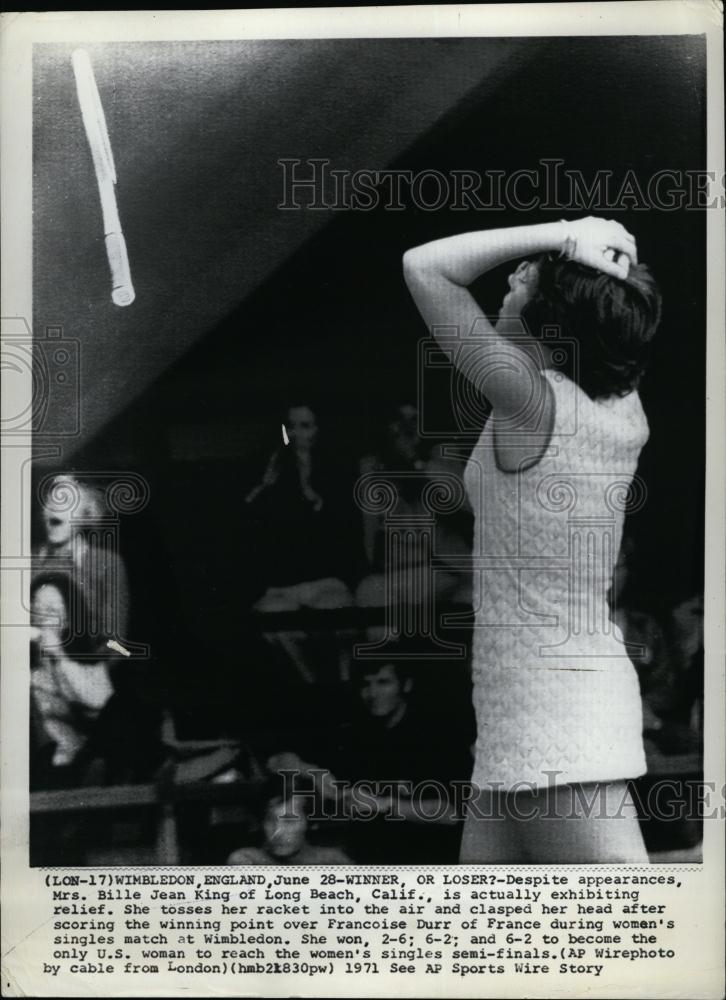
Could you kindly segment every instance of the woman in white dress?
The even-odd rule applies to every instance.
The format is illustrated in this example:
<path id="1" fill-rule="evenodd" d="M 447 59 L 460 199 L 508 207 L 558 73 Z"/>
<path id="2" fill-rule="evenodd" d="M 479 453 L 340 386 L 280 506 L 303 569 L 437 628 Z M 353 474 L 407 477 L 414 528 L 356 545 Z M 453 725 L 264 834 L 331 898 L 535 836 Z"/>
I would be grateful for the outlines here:
<path id="1" fill-rule="evenodd" d="M 475 623 L 472 646 L 473 699 L 478 722 L 473 784 L 462 841 L 461 860 L 468 863 L 559 863 L 648 862 L 627 780 L 645 772 L 640 697 L 636 673 L 610 614 L 608 598 L 628 500 L 638 496 L 637 461 L 649 431 L 637 392 L 648 346 L 660 319 L 660 297 L 649 271 L 638 262 L 635 239 L 617 222 L 588 217 L 581 220 L 462 234 L 414 248 L 404 255 L 404 277 L 421 314 L 445 348 L 452 348 L 452 327 L 457 331 L 453 358 L 491 403 L 492 412 L 468 462 L 465 481 L 476 519 L 472 560 Z M 494 325 L 484 318 L 468 288 L 486 270 L 525 257 L 508 279 L 509 289 Z"/>

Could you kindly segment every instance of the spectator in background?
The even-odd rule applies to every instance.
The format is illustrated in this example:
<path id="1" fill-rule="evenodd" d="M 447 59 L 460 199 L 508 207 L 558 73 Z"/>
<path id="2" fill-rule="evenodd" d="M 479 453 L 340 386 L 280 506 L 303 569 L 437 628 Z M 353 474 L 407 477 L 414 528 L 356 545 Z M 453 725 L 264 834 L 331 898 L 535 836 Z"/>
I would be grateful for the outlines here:
<path id="1" fill-rule="evenodd" d="M 252 846 L 238 849 L 229 856 L 227 863 L 233 865 L 333 865 L 351 864 L 350 859 L 340 848 L 313 844 L 308 838 L 310 828 L 309 819 L 314 803 L 314 795 L 311 783 L 300 782 L 299 777 L 297 782 L 284 783 L 276 779 L 268 784 L 261 799 L 261 812 L 263 840 L 261 847 Z"/>
<path id="2" fill-rule="evenodd" d="M 696 734 L 695 744 L 699 743 L 703 736 L 704 656 L 704 602 L 702 594 L 695 594 L 674 608 L 670 617 L 669 629 L 676 663 L 676 689 L 678 693 L 676 713 L 676 720 L 681 726 L 690 728 L 692 736 Z M 673 741 L 677 746 L 680 737 L 675 733 Z M 684 733 L 682 742 L 689 743 L 689 739 Z M 693 749 L 694 742 L 692 738 L 687 749 Z"/>
<path id="3" fill-rule="evenodd" d="M 419 435 L 419 412 L 412 404 L 400 404 L 390 413 L 380 445 L 375 453 L 365 455 L 360 462 L 360 474 L 380 473 L 383 479 L 388 472 L 399 497 L 393 516 L 409 521 L 414 531 L 416 518 L 430 519 L 431 513 L 423 504 L 422 495 L 427 480 L 435 481 L 437 474 L 463 475 L 463 464 L 442 457 L 437 449 L 432 449 Z M 394 572 L 385 563 L 385 518 L 391 515 L 363 512 L 363 546 L 369 572 L 360 582 L 356 592 L 356 604 L 362 607 L 383 607 L 387 600 L 400 601 L 410 594 L 412 599 L 423 600 L 418 590 L 422 582 L 416 564 Z M 471 517 L 466 510 L 449 515 L 437 515 L 435 529 L 435 551 L 438 558 L 467 557 L 470 551 Z M 435 594 L 438 599 L 455 603 L 471 603 L 470 572 L 451 567 L 447 569 L 438 568 L 434 575 Z M 419 546 L 420 554 L 424 559 L 423 546 Z"/>
<path id="4" fill-rule="evenodd" d="M 298 770 L 315 776 L 322 794 L 338 816 L 343 797 L 343 811 L 350 819 L 350 848 L 356 862 L 368 864 L 454 863 L 458 856 L 460 829 L 452 781 L 467 782 L 471 768 L 471 758 L 462 729 L 443 713 L 422 713 L 413 705 L 414 677 L 404 661 L 358 663 L 354 670 L 355 710 L 351 721 L 339 724 L 301 748 L 307 759 L 316 759 L 316 764 L 306 763 L 299 754 L 287 752 L 269 759 L 268 768 L 274 771 Z"/>
<path id="5" fill-rule="evenodd" d="M 43 536 L 34 553 L 33 574 L 62 571 L 70 574 L 74 584 L 84 596 L 82 607 L 87 620 L 74 622 L 74 631 L 83 633 L 99 657 L 112 655 L 107 642 L 113 640 L 122 644 L 127 635 L 129 610 L 129 592 L 126 570 L 119 552 L 110 546 L 100 550 L 94 540 L 88 537 L 103 518 L 103 504 L 97 492 L 72 475 L 56 475 L 43 492 L 40 514 Z"/>
<path id="6" fill-rule="evenodd" d="M 129 589 L 125 564 L 117 548 L 118 534 L 103 530 L 105 509 L 99 493 L 75 476 L 63 474 L 50 478 L 41 493 L 40 521 L 43 535 L 34 550 L 31 586 L 37 602 L 48 604 L 51 598 L 63 631 L 57 654 L 49 652 L 45 642 L 42 660 L 66 659 L 73 664 L 78 658 L 78 671 L 64 665 L 60 672 L 66 675 L 65 687 L 70 701 L 74 700 L 67 677 L 74 672 L 101 713 L 82 758 L 91 752 L 105 761 L 105 779 L 113 784 L 147 779 L 159 765 L 161 750 L 158 731 L 160 718 L 156 680 L 147 663 L 132 664 L 123 653 L 129 626 Z M 48 667 L 35 674 L 36 684 L 45 684 L 51 673 Z M 54 579 L 54 589 L 39 590 L 49 573 Z M 102 676 L 104 696 L 101 704 L 100 695 Z M 60 669 L 56 666 L 52 672 L 56 680 Z M 75 708 L 72 713 L 77 722 L 80 715 Z M 68 773 L 78 777 L 79 767 Z M 85 723 L 89 721 L 89 709 L 85 710 Z"/>
<path id="7" fill-rule="evenodd" d="M 283 423 L 283 444 L 269 457 L 263 477 L 246 496 L 246 502 L 258 533 L 260 572 L 266 590 L 254 606 L 256 611 L 264 613 L 349 607 L 354 602 L 347 581 L 356 573 L 349 518 L 352 512 L 351 490 L 339 462 L 332 461 L 322 449 L 320 428 L 316 412 L 306 402 L 288 406 Z M 316 680 L 315 657 L 307 647 L 305 632 L 288 632 L 266 633 L 268 638 L 284 648 L 303 679 L 308 682 Z"/>
<path id="8" fill-rule="evenodd" d="M 90 762 L 85 753 L 102 711 L 113 696 L 113 688 L 105 661 L 87 662 L 94 645 L 83 635 L 73 635 L 69 624 L 74 614 L 82 610 L 83 596 L 67 574 L 46 573 L 37 575 L 31 587 L 31 709 L 34 725 L 31 729 L 31 766 L 34 784 L 63 785 L 81 783 L 84 766 Z"/>
<path id="9" fill-rule="evenodd" d="M 657 616 L 652 613 L 629 609 L 625 612 L 624 635 L 629 642 L 641 645 L 645 652 L 638 665 L 644 704 L 645 731 L 663 754 L 696 753 L 702 751 L 703 655 L 703 599 L 699 594 L 694 596 Z"/>
<path id="10" fill-rule="evenodd" d="M 630 565 L 636 555 L 633 540 L 626 536 L 620 551 L 611 597 L 614 621 L 633 650 L 631 654 L 638 671 L 643 702 L 644 731 L 662 753 L 669 754 L 693 753 L 702 750 L 703 652 L 703 598 L 701 594 L 694 594 L 674 607 L 642 608 L 637 605 L 638 591 L 629 585 Z"/>

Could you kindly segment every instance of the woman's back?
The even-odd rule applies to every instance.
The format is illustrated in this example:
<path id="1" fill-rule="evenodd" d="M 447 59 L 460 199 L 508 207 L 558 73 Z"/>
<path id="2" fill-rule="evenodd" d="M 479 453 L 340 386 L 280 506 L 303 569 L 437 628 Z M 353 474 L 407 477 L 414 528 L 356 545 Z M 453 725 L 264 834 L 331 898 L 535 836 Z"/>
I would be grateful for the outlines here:
<path id="1" fill-rule="evenodd" d="M 612 629 L 607 601 L 638 458 L 649 431 L 637 392 L 594 401 L 561 373 L 549 371 L 546 375 L 555 397 L 555 416 L 552 434 L 541 461 L 526 469 L 527 449 L 522 449 L 522 472 L 503 471 L 498 465 L 494 448 L 495 426 L 490 420 L 467 463 L 465 481 L 475 515 L 474 560 L 474 604 L 478 626 L 474 647 L 489 660 L 495 651 L 498 662 L 552 662 L 549 657 L 619 657 L 625 654 Z"/>

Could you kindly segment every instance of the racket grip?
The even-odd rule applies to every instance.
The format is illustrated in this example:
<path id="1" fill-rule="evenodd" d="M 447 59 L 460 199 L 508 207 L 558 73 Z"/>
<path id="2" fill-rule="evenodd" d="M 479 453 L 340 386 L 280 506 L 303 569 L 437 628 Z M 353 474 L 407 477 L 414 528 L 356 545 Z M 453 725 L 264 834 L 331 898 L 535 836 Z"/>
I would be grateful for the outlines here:
<path id="1" fill-rule="evenodd" d="M 105 239 L 107 256 L 111 272 L 112 284 L 112 300 L 116 305 L 121 307 L 130 305 L 135 300 L 135 293 L 132 282 L 125 239 L 121 232 L 106 233 Z"/>

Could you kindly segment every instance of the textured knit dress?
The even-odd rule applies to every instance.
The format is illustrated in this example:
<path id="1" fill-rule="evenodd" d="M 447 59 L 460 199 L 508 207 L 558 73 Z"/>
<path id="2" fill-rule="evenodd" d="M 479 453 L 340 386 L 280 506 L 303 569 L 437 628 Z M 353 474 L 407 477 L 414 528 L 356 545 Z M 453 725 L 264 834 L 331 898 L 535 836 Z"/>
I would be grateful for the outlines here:
<path id="1" fill-rule="evenodd" d="M 494 451 L 492 421 L 488 422 L 466 466 L 465 483 L 475 516 L 473 559 L 475 625 L 472 646 L 473 698 L 478 723 L 473 784 L 508 789 L 623 779 L 645 773 L 639 682 L 618 630 L 610 620 L 608 593 L 621 540 L 625 512 L 644 500 L 634 475 L 640 452 L 648 437 L 648 425 L 637 393 L 595 401 L 561 373 L 545 373 L 555 397 L 554 429 L 542 459 L 530 468 L 514 473 L 499 469 Z"/>

